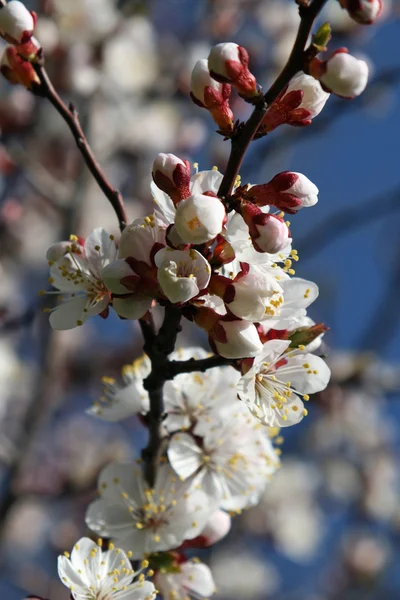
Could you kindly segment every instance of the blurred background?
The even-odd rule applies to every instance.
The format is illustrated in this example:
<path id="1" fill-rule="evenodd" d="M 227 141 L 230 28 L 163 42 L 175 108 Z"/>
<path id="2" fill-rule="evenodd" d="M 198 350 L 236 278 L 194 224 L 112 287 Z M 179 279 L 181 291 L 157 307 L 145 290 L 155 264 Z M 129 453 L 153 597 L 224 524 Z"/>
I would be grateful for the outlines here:
<path id="1" fill-rule="evenodd" d="M 284 169 L 302 172 L 320 187 L 320 202 L 291 219 L 294 244 L 301 258 L 295 274 L 318 282 L 321 294 L 309 315 L 330 327 L 324 349 L 333 372 L 331 386 L 310 403 L 308 419 L 275 440 L 282 448 L 283 463 L 259 506 L 236 518 L 231 535 L 208 555 L 219 589 L 219 598 L 239 600 L 382 600 L 397 600 L 400 596 L 400 458 L 400 159 L 400 4 L 386 0 L 384 15 L 373 28 L 354 24 L 335 0 L 330 0 L 320 20 L 330 20 L 334 34 L 330 47 L 344 46 L 370 63 L 371 81 L 364 95 L 351 102 L 331 97 L 323 113 L 306 129 L 283 127 L 253 144 L 241 171 L 242 182 L 263 183 Z M 18 600 L 30 592 L 55 600 L 67 600 L 68 592 L 56 579 L 56 557 L 85 533 L 84 511 L 94 495 L 98 471 L 111 460 L 137 457 L 146 435 L 135 419 L 113 426 L 84 414 L 101 391 L 102 375 L 118 376 L 122 366 L 142 353 L 138 327 L 111 314 L 107 320 L 91 319 L 84 327 L 65 332 L 51 332 L 38 291 L 47 287 L 48 268 L 44 253 L 51 243 L 75 233 L 84 237 L 98 225 L 118 234 L 115 216 L 85 167 L 64 122 L 47 102 L 0 80 L 0 598 Z M 131 220 L 149 211 L 151 166 L 157 152 L 171 152 L 198 164 L 201 169 L 225 166 L 229 148 L 216 133 L 208 112 L 194 106 L 188 96 L 191 67 L 218 41 L 234 41 L 249 49 L 252 69 L 266 89 L 290 53 L 298 24 L 295 1 L 273 0 L 40 0 L 25 3 L 40 13 L 37 35 L 45 49 L 48 70 L 63 99 L 75 102 L 93 148 L 113 183 L 123 192 Z M 186 327 L 181 343 L 206 343 L 197 330 Z M 232 100 L 236 118 L 246 119 L 250 109 L 240 98 Z"/>

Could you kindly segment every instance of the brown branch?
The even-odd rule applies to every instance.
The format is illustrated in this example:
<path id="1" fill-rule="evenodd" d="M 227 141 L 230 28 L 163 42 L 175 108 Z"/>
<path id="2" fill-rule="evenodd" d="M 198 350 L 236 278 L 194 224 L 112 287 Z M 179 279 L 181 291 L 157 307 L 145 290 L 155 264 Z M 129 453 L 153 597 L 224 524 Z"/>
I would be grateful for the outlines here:
<path id="1" fill-rule="evenodd" d="M 76 108 L 71 103 L 68 108 L 55 89 L 44 67 L 40 64 L 33 64 L 41 83 L 41 92 L 51 103 L 67 124 L 83 157 L 88 168 L 101 189 L 110 202 L 117 216 L 121 232 L 126 226 L 128 219 L 122 196 L 120 192 L 114 188 L 105 175 L 90 146 L 81 126 Z"/>
<path id="2" fill-rule="evenodd" d="M 181 312 L 179 308 L 172 306 L 167 306 L 165 310 L 164 321 L 157 335 L 150 335 L 148 327 L 142 319 L 141 326 L 145 336 L 144 350 L 151 360 L 151 372 L 144 382 L 144 387 L 149 392 L 150 410 L 146 416 L 149 432 L 149 442 L 142 452 L 142 457 L 145 464 L 145 477 L 150 487 L 154 486 L 159 459 L 162 439 L 161 434 L 161 426 L 164 416 L 163 386 L 169 378 L 169 367 L 170 363 L 168 356 L 173 352 L 178 334 L 181 330 Z"/>
<path id="3" fill-rule="evenodd" d="M 212 368 L 227 366 L 234 366 L 235 362 L 234 360 L 228 359 L 217 355 L 215 355 L 208 358 L 199 360 L 193 358 L 185 361 L 170 361 L 168 366 L 169 374 L 169 379 L 173 379 L 176 375 L 184 373 L 200 372 L 204 372 Z"/>
<path id="4" fill-rule="evenodd" d="M 290 56 L 285 66 L 280 74 L 264 96 L 259 99 L 251 116 L 238 136 L 232 140 L 231 152 L 223 179 L 218 192 L 218 196 L 225 199 L 231 194 L 237 176 L 247 150 L 262 122 L 268 110 L 269 105 L 276 99 L 297 72 L 303 69 L 306 56 L 305 47 L 314 22 L 327 0 L 315 0 L 308 6 L 299 6 L 299 12 L 301 19 L 297 36 Z"/>

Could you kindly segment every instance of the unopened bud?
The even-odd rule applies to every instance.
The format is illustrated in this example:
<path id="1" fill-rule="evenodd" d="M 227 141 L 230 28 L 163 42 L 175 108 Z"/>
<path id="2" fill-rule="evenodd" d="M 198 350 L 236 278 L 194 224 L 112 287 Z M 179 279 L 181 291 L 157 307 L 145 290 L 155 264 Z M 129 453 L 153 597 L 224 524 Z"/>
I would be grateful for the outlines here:
<path id="1" fill-rule="evenodd" d="M 169 154 L 159 153 L 153 164 L 152 176 L 157 187 L 169 195 L 175 204 L 181 200 L 190 196 L 190 182 L 191 178 L 190 169 L 190 162 L 182 160 L 173 154 Z"/>
<path id="2" fill-rule="evenodd" d="M 289 230 L 283 219 L 275 215 L 262 212 L 262 210 L 253 204 L 246 203 L 241 206 L 241 213 L 245 221 L 249 228 L 249 231 L 255 250 L 272 254 L 282 251 L 290 242 Z"/>
<path id="3" fill-rule="evenodd" d="M 231 526 L 231 517 L 226 512 L 221 510 L 217 510 L 210 518 L 202 532 L 201 535 L 204 541 L 204 546 L 208 547 L 218 542 L 222 539 L 229 533 Z"/>
<path id="4" fill-rule="evenodd" d="M 221 83 L 212 78 L 209 72 L 207 60 L 203 59 L 197 62 L 192 72 L 191 79 L 191 98 L 198 106 L 208 109 L 215 122 L 222 131 L 231 131 L 233 128 L 233 123 L 234 117 L 229 105 L 229 100 L 231 93 L 231 86 L 225 83 Z"/>
<path id="5" fill-rule="evenodd" d="M 201 244 L 212 240 L 222 231 L 226 216 L 225 208 L 221 201 L 216 197 L 203 194 L 195 194 L 177 204 L 175 222 L 176 230 L 183 241 L 192 244 Z"/>
<path id="6" fill-rule="evenodd" d="M 234 359 L 237 358 L 251 358 L 257 356 L 262 350 L 263 346 L 260 340 L 256 327 L 251 323 L 247 321 L 239 319 L 235 320 L 229 320 L 223 316 L 218 322 L 210 333 L 210 341 L 215 348 L 217 353 L 226 358 Z"/>
<path id="7" fill-rule="evenodd" d="M 208 58 L 208 65 L 211 76 L 219 82 L 232 84 L 244 98 L 252 98 L 258 94 L 257 88 L 256 77 L 248 70 L 249 56 L 246 49 L 234 43 L 221 43 L 214 46 L 211 51 Z"/>
<path id="8" fill-rule="evenodd" d="M 0 4 L 0 35 L 8 42 L 12 44 L 24 44 L 30 39 L 33 33 L 36 22 L 36 14 L 29 12 L 23 3 L 18 0 L 12 0 L 5 5 Z"/>
<path id="9" fill-rule="evenodd" d="M 294 126 L 306 126 L 311 124 L 313 118 L 317 116 L 323 109 L 329 97 L 329 93 L 323 90 L 319 82 L 313 76 L 302 73 L 293 78 L 286 89 L 270 107 L 267 112 L 262 124 L 265 131 L 271 131 L 281 124 L 288 124 Z"/>
<path id="10" fill-rule="evenodd" d="M 248 191 L 248 196 L 259 206 L 271 205 L 286 213 L 293 214 L 302 208 L 314 206 L 318 201 L 318 189 L 316 185 L 310 181 L 307 177 L 300 173 L 286 171 L 277 174 L 268 184 L 252 186 Z"/>
<path id="11" fill-rule="evenodd" d="M 340 0 L 341 6 L 347 10 L 351 18 L 358 23 L 363 24 L 372 24 L 381 14 L 383 5 L 382 0 Z"/>
<path id="12" fill-rule="evenodd" d="M 4 77 L 13 85 L 21 84 L 29 90 L 35 93 L 38 93 L 40 89 L 40 82 L 39 78 L 30 62 L 28 62 L 20 57 L 15 46 L 10 45 L 5 47 L 0 60 L 0 70 Z"/>
<path id="13" fill-rule="evenodd" d="M 347 48 L 340 48 L 334 52 L 330 58 L 326 61 L 321 61 L 317 58 L 310 62 L 310 72 L 314 77 L 320 81 L 324 89 L 344 98 L 351 99 L 359 95 L 365 90 L 368 79 L 368 66 L 366 62 L 358 59 L 348 53 Z"/>

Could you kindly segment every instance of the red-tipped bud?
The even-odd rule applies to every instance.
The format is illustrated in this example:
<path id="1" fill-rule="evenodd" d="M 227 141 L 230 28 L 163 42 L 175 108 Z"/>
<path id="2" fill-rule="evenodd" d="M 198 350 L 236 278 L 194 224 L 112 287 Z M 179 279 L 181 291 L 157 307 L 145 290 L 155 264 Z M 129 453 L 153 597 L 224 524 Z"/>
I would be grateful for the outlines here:
<path id="1" fill-rule="evenodd" d="M 0 4 L 0 35 L 8 42 L 12 44 L 24 44 L 32 37 L 36 21 L 36 14 L 29 12 L 23 3 L 18 0 L 11 0 L 5 5 Z"/>
<path id="2" fill-rule="evenodd" d="M 271 205 L 286 213 L 293 214 L 304 207 L 310 207 L 314 205 L 318 202 L 318 188 L 307 177 L 300 173 L 286 171 L 276 175 L 268 184 L 252 186 L 248 191 L 246 195 L 250 198 L 259 206 Z"/>
<path id="3" fill-rule="evenodd" d="M 231 93 L 231 85 L 224 83 L 220 83 L 211 77 L 208 68 L 208 62 L 205 58 L 197 62 L 192 72 L 191 81 L 191 99 L 199 106 L 207 109 L 218 126 L 223 131 L 232 131 L 234 117 L 229 105 L 229 100 Z"/>
<path id="4" fill-rule="evenodd" d="M 31 37 L 26 43 L 17 45 L 16 48 L 20 56 L 25 59 L 32 62 L 35 60 L 41 49 L 41 45 L 35 37 Z"/>
<path id="5" fill-rule="evenodd" d="M 244 98 L 252 98 L 258 94 L 256 78 L 248 69 L 249 57 L 248 53 L 246 49 L 234 43 L 221 43 L 214 46 L 209 54 L 208 61 L 209 72 L 213 78 L 222 83 L 231 83 Z"/>
<path id="6" fill-rule="evenodd" d="M 228 315 L 222 316 L 209 307 L 198 307 L 193 317 L 195 323 L 209 333 L 209 341 L 214 351 L 224 357 L 232 359 L 254 357 L 260 353 L 263 347 L 256 328 L 253 323 L 233 317 Z"/>
<path id="7" fill-rule="evenodd" d="M 13 85 L 21 84 L 34 93 L 38 93 L 41 83 L 31 63 L 26 61 L 20 57 L 15 46 L 6 46 L 0 60 L 0 70 L 4 77 Z"/>
<path id="8" fill-rule="evenodd" d="M 184 161 L 172 154 L 159 153 L 156 158 L 153 165 L 152 175 L 155 183 L 160 189 L 169 195 L 175 204 L 190 196 L 190 179 L 191 181 L 190 164 L 188 161 Z"/>
<path id="9" fill-rule="evenodd" d="M 340 4 L 347 10 L 351 18 L 358 23 L 363 24 L 372 24 L 381 14 L 383 5 L 382 0 L 340 0 Z"/>
<path id="10" fill-rule="evenodd" d="M 340 48 L 334 52 L 330 58 L 326 61 L 321 61 L 316 58 L 311 61 L 309 68 L 312 76 L 319 80 L 324 89 L 344 98 L 351 99 L 359 95 L 365 90 L 368 80 L 368 76 L 369 70 L 366 62 L 358 59 L 348 53 L 347 48 Z"/>
<path id="11" fill-rule="evenodd" d="M 293 78 L 286 89 L 274 103 L 272 104 L 263 120 L 263 125 L 264 131 L 273 131 L 278 125 L 287 124 L 294 126 L 306 126 L 311 124 L 313 118 L 317 116 L 322 110 L 326 102 L 329 97 L 329 93 L 325 92 L 318 81 L 314 77 L 302 73 Z"/>
<path id="12" fill-rule="evenodd" d="M 242 203 L 241 209 L 241 213 L 245 221 L 249 228 L 249 232 L 255 249 L 259 252 L 266 252 L 272 254 L 282 251 L 290 242 L 290 237 L 289 230 L 283 219 L 275 215 L 263 213 L 261 209 L 250 203 Z"/>

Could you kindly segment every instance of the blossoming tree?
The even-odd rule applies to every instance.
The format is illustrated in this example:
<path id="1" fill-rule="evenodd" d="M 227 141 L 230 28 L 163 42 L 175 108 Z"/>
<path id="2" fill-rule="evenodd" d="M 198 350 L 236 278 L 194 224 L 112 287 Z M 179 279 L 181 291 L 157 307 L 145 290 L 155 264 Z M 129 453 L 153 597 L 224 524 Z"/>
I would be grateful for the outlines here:
<path id="1" fill-rule="evenodd" d="M 326 328 L 307 317 L 307 309 L 319 294 L 316 283 L 296 277 L 293 267 L 300 257 L 292 246 L 290 224 L 283 216 L 317 204 L 318 188 L 302 173 L 284 171 L 266 183 L 241 182 L 239 171 L 249 145 L 282 125 L 309 126 L 322 110 L 331 93 L 350 99 L 361 94 L 367 85 L 368 65 L 339 47 L 327 59 L 318 58 L 330 41 L 330 27 L 324 23 L 309 40 L 315 21 L 328 0 L 298 0 L 300 24 L 289 60 L 270 88 L 264 92 L 249 68 L 248 50 L 232 42 L 218 44 L 192 70 L 191 99 L 210 113 L 218 128 L 217 133 L 232 144 L 225 174 L 214 168 L 205 171 L 172 154 L 160 154 L 154 159 L 152 191 L 154 212 L 130 223 L 122 196 L 106 178 L 87 141 L 74 106 L 64 104 L 45 71 L 45 54 L 34 34 L 37 18 L 18 0 L 3 1 L 0 8 L 0 33 L 7 43 L 1 59 L 1 72 L 13 84 L 23 84 L 30 92 L 49 100 L 66 122 L 87 165 L 100 188 L 115 210 L 121 232 L 119 239 L 99 228 L 84 238 L 75 235 L 48 248 L 51 286 L 60 303 L 48 311 L 51 328 L 61 330 L 83 326 L 89 317 L 107 317 L 111 309 L 122 319 L 137 320 L 143 334 L 144 355 L 125 370 L 120 382 L 106 379 L 104 394 L 89 412 L 96 417 L 113 423 L 136 414 L 148 429 L 148 442 L 138 463 L 112 463 L 102 471 L 98 484 L 99 497 L 87 509 L 86 524 L 99 540 L 80 539 L 71 551 L 58 559 L 59 576 L 75 600 L 150 600 L 158 592 L 168 600 L 183 600 L 189 595 L 206 598 L 216 591 L 209 567 L 187 556 L 187 550 L 211 546 L 228 534 L 232 516 L 258 503 L 281 461 L 272 441 L 275 429 L 296 425 L 308 414 L 304 402 L 327 386 L 331 372 L 318 352 Z M 381 0 L 341 0 L 341 6 L 359 23 L 370 24 L 380 15 Z M 211 353 L 199 348 L 176 348 L 183 318 L 207 332 Z M 229 103 L 234 92 L 254 109 L 246 123 L 236 120 Z M 164 321 L 157 331 L 152 313 L 157 304 L 164 309 Z"/>

